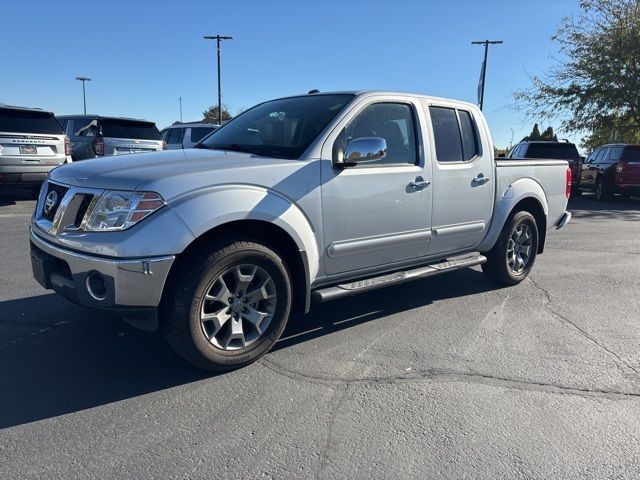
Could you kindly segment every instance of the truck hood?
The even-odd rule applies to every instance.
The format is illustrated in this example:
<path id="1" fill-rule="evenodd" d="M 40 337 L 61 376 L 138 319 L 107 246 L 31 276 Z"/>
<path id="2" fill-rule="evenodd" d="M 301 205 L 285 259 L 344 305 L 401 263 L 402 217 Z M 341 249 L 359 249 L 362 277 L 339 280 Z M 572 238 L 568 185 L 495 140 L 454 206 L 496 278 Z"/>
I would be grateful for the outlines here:
<path id="1" fill-rule="evenodd" d="M 186 149 L 126 155 L 118 157 L 108 157 L 79 161 L 56 168 L 50 174 L 51 180 L 69 185 L 102 189 L 153 191 L 160 193 L 168 202 L 175 195 L 202 187 L 224 183 L 242 181 L 242 183 L 263 184 L 268 180 L 269 175 L 265 175 L 265 169 L 279 172 L 278 177 L 285 171 L 291 172 L 305 163 L 299 161 L 267 158 L 245 153 L 199 149 Z"/>

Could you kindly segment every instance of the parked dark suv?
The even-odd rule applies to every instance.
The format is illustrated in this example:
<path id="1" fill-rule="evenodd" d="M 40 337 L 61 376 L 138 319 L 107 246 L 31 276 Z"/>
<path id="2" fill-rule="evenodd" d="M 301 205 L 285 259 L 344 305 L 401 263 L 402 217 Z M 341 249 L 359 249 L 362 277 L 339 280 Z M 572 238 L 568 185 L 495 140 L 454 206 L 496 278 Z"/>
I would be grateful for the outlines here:
<path id="1" fill-rule="evenodd" d="M 576 145 L 567 141 L 522 141 L 513 147 L 507 156 L 510 158 L 534 158 L 567 160 L 572 174 L 572 194 L 580 193 L 578 189 L 580 180 L 580 164 L 581 158 Z"/>
<path id="2" fill-rule="evenodd" d="M 626 198 L 632 195 L 640 195 L 640 145 L 614 144 L 609 144 L 596 149 L 584 162 L 581 169 L 580 189 L 594 192 L 597 200 L 603 201 L 609 199 L 615 194 L 619 194 Z"/>
<path id="3" fill-rule="evenodd" d="M 106 156 L 157 151 L 162 150 L 165 146 L 159 131 L 155 124 L 149 121 L 116 117 L 105 117 L 94 115 L 71 115 L 56 117 L 71 140 L 72 150 L 72 156 L 74 161 Z"/>

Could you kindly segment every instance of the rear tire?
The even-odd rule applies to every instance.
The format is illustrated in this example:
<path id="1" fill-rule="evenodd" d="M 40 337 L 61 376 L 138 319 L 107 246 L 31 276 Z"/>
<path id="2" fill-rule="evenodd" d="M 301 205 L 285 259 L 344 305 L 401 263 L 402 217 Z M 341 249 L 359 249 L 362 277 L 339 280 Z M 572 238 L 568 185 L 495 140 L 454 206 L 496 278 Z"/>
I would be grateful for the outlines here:
<path id="1" fill-rule="evenodd" d="M 598 178 L 596 182 L 595 193 L 595 199 L 598 201 L 606 201 L 610 199 L 611 195 L 605 181 L 601 178 Z"/>
<path id="2" fill-rule="evenodd" d="M 265 244 L 246 239 L 217 241 L 195 252 L 180 265 L 168 284 L 163 302 L 161 328 L 166 339 L 176 352 L 197 367 L 212 371 L 225 371 L 245 366 L 255 361 L 269 351 L 284 330 L 291 311 L 292 295 L 291 279 L 287 267 L 277 253 Z"/>
<path id="3" fill-rule="evenodd" d="M 539 239 L 537 224 L 532 214 L 527 211 L 519 211 L 512 215 L 505 224 L 494 247 L 486 254 L 487 260 L 482 266 L 483 273 L 491 280 L 498 284 L 510 286 L 515 285 L 523 281 L 531 271 L 536 259 Z"/>

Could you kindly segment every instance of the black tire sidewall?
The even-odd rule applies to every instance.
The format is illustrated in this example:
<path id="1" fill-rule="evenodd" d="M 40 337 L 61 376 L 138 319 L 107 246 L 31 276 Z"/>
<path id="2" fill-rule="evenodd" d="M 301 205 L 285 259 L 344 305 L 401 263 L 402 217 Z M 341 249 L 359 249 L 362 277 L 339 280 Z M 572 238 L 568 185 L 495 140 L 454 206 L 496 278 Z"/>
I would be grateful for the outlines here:
<path id="1" fill-rule="evenodd" d="M 265 248 L 247 248 L 237 250 L 216 260 L 202 270 L 193 288 L 188 313 L 188 327 L 191 340 L 196 351 L 206 362 L 210 362 L 222 369 L 229 369 L 246 365 L 254 361 L 268 351 L 277 340 L 284 329 L 291 310 L 292 297 L 290 276 L 286 267 L 275 253 Z M 200 318 L 201 299 L 207 294 L 206 290 L 212 280 L 226 269 L 234 265 L 239 265 L 244 263 L 256 265 L 264 269 L 274 281 L 276 290 L 276 309 L 267 331 L 251 345 L 243 349 L 230 351 L 220 349 L 210 343 L 202 330 Z"/>

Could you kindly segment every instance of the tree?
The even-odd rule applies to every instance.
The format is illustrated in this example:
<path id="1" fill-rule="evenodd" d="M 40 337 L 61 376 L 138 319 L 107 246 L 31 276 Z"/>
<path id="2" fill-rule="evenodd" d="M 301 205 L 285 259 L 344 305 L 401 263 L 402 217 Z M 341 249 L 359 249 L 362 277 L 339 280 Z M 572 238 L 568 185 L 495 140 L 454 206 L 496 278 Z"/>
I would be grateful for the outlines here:
<path id="1" fill-rule="evenodd" d="M 549 141 L 558 141 L 557 135 L 554 134 L 553 127 L 549 126 L 541 135 L 540 139 L 542 140 Z"/>
<path id="2" fill-rule="evenodd" d="M 206 110 L 203 113 L 204 120 L 211 123 L 218 123 L 218 106 L 216 105 L 210 107 Z M 222 107 L 222 121 L 226 121 L 232 119 L 233 117 L 229 111 L 227 106 L 223 104 Z"/>
<path id="3" fill-rule="evenodd" d="M 554 134 L 553 127 L 549 126 L 545 130 L 541 135 L 539 125 L 535 123 L 531 133 L 523 138 L 522 141 L 558 141 L 557 136 Z"/>
<path id="4" fill-rule="evenodd" d="M 563 130 L 574 132 L 591 131 L 593 135 L 601 136 L 602 132 L 613 128 L 635 134 L 640 131 L 640 2 L 636 0 L 581 0 L 581 13 L 575 17 L 565 18 L 553 38 L 559 45 L 561 56 L 553 70 L 539 76 L 532 76 L 532 88 L 515 92 L 516 107 L 534 118 L 551 119 L 561 119 Z M 590 143 L 589 136 L 584 141 Z"/>

